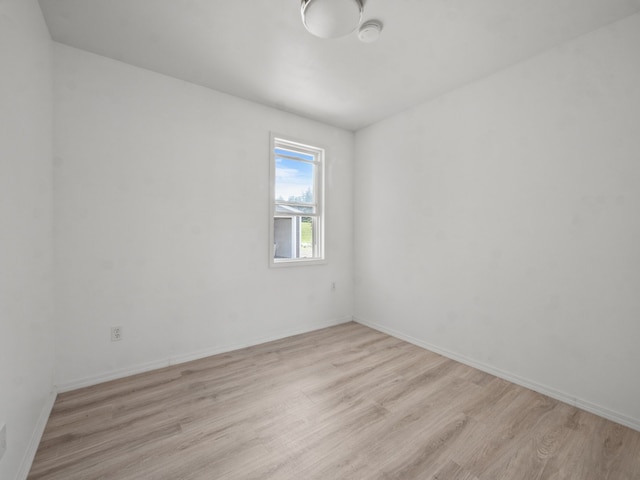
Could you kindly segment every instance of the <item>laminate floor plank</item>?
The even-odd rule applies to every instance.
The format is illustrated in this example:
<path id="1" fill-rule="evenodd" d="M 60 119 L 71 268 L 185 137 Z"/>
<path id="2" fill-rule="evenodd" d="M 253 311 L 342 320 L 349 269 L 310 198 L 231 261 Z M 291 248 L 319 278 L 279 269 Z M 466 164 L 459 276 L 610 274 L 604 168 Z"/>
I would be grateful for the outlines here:
<path id="1" fill-rule="evenodd" d="M 440 470 L 433 476 L 431 480 L 480 480 L 476 476 L 467 471 L 454 462 L 450 461 Z"/>
<path id="2" fill-rule="evenodd" d="M 60 394 L 52 411 L 28 478 L 51 480 L 247 480 L 358 480 L 419 479 L 438 480 L 640 480 L 640 433 L 366 327 L 349 323 Z"/>

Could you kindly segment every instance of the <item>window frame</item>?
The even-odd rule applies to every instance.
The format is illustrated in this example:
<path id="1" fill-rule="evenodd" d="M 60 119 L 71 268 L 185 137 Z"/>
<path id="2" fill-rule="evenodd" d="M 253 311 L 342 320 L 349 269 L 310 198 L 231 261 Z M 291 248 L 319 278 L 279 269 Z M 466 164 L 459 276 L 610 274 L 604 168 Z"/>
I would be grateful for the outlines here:
<path id="1" fill-rule="evenodd" d="M 270 267 L 282 267 L 327 264 L 325 248 L 325 162 L 326 150 L 321 147 L 315 146 L 307 142 L 299 141 L 287 135 L 282 135 L 270 132 L 270 163 L 269 214 L 269 229 L 268 254 Z M 288 216 L 276 213 L 276 205 L 295 204 L 295 202 L 277 202 L 275 196 L 276 148 L 288 149 L 313 156 L 314 160 L 307 163 L 315 164 L 314 187 L 314 205 L 316 209 L 315 213 L 295 214 L 291 216 L 304 217 L 310 217 L 314 219 L 313 238 L 314 257 L 310 258 L 275 258 L 274 244 L 275 238 L 275 217 L 285 218 Z M 308 162 L 302 158 L 301 162 Z"/>

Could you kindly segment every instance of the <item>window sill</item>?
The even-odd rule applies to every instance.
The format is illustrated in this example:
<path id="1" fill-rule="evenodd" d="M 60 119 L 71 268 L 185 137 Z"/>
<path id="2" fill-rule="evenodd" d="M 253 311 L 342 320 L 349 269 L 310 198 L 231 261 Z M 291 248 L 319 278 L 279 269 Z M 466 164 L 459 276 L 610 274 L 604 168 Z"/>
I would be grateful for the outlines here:
<path id="1" fill-rule="evenodd" d="M 311 266 L 312 265 L 323 265 L 327 264 L 327 259 L 320 259 L 314 258 L 316 259 L 272 259 L 270 263 L 270 267 L 278 268 L 285 267 Z"/>

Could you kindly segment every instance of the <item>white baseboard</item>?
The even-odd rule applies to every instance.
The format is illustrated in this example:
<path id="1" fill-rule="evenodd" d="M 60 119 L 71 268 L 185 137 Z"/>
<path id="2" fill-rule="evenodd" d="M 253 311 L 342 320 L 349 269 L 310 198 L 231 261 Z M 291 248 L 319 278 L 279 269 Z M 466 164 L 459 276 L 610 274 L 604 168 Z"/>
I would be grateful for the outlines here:
<path id="1" fill-rule="evenodd" d="M 369 322 L 360 318 L 354 317 L 353 321 L 369 327 L 446 357 L 503 379 L 563 402 L 640 432 L 640 419 L 635 419 L 580 398 L 575 397 L 566 393 L 519 376 L 477 361 L 473 359 L 439 347 L 391 328 L 373 322 Z"/>
<path id="2" fill-rule="evenodd" d="M 61 393 L 118 379 L 145 372 L 191 361 L 256 345 L 296 335 L 305 333 L 352 321 L 352 316 L 346 316 L 341 318 L 322 322 L 318 322 L 294 328 L 275 331 L 265 335 L 251 338 L 239 343 L 217 346 L 207 349 L 176 355 L 163 359 L 133 366 L 75 380 L 60 383 L 56 385 L 57 391 Z"/>
<path id="3" fill-rule="evenodd" d="M 56 390 L 52 391 L 47 399 L 45 404 L 42 409 L 34 429 L 16 476 L 16 480 L 26 480 L 30 471 L 34 459 L 48 420 L 55 402 L 57 395 Z"/>

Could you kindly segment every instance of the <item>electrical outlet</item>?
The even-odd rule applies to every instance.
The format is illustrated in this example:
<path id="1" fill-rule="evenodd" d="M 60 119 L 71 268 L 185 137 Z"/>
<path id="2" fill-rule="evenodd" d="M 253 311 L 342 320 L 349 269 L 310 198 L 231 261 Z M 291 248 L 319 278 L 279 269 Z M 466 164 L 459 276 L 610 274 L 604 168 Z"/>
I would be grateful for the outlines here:
<path id="1" fill-rule="evenodd" d="M 115 327 L 111 327 L 111 340 L 112 342 L 119 341 L 123 339 L 123 330 L 121 326 L 117 326 Z"/>
<path id="2" fill-rule="evenodd" d="M 6 429 L 6 424 L 2 424 L 1 428 L 0 429 L 0 460 L 1 460 L 7 448 Z"/>

